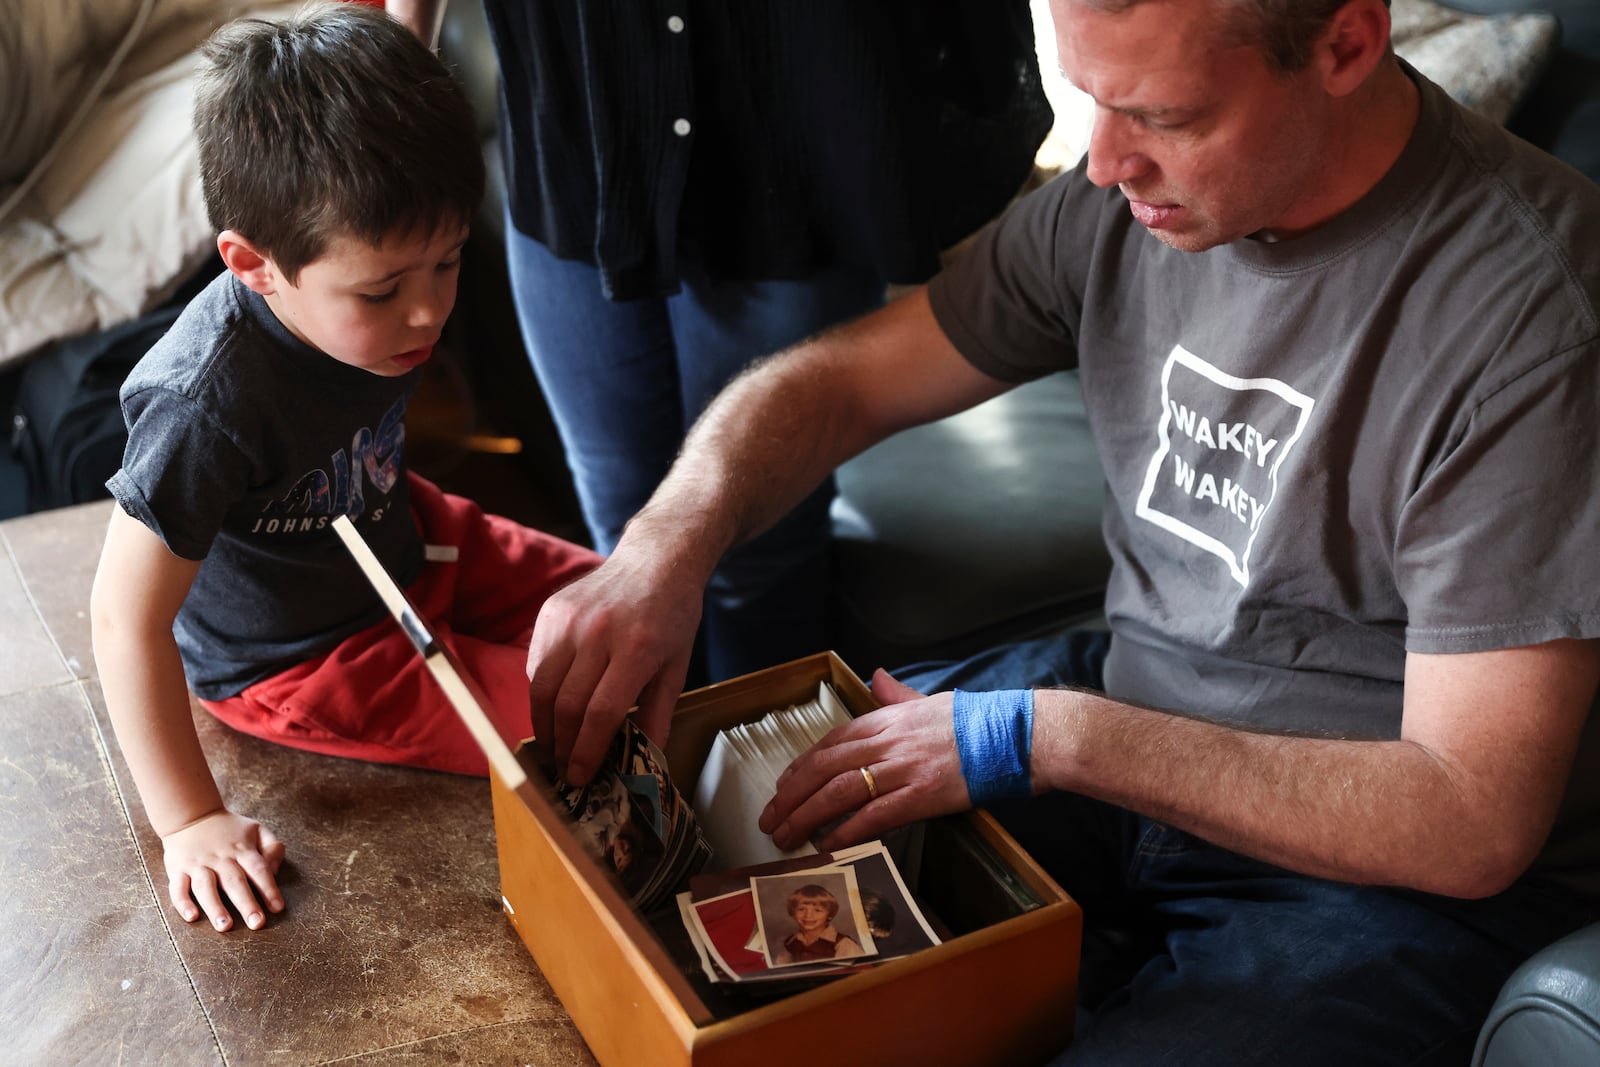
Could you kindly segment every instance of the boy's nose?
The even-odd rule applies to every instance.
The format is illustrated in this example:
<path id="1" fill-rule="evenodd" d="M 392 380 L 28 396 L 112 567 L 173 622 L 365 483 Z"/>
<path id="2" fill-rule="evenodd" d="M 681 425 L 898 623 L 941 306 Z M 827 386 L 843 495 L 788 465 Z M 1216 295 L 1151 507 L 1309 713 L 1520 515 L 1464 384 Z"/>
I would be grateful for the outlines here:
<path id="1" fill-rule="evenodd" d="M 453 294 L 431 291 L 411 304 L 408 316 L 408 323 L 411 327 L 434 329 L 440 327 L 449 314 L 453 301 Z"/>

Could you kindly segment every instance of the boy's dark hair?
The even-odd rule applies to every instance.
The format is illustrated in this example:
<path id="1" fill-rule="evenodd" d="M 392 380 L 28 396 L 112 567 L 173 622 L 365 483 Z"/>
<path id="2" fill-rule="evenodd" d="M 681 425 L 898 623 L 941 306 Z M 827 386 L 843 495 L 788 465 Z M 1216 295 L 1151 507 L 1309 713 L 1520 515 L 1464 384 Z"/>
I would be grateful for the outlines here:
<path id="1" fill-rule="evenodd" d="M 396 234 L 434 235 L 444 226 L 469 224 L 484 191 L 484 164 L 475 121 L 464 91 L 435 56 L 410 31 L 378 9 L 354 2 L 315 4 L 279 22 L 246 17 L 223 26 L 203 46 L 194 110 L 203 191 L 211 224 L 218 231 L 234 229 L 276 262 L 289 284 L 338 237 L 354 238 L 375 245 Z"/>

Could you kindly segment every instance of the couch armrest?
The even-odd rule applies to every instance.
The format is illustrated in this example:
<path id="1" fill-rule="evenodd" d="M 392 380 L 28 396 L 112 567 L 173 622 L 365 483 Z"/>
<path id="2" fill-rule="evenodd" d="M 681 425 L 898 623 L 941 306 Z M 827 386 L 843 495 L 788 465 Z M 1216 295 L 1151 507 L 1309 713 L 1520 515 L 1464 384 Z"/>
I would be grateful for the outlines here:
<path id="1" fill-rule="evenodd" d="M 1600 924 L 1593 924 L 1549 946 L 1525 962 L 1507 981 L 1481 1030 L 1472 1067 L 1547 1067 L 1552 1064 L 1600 1063 Z"/>

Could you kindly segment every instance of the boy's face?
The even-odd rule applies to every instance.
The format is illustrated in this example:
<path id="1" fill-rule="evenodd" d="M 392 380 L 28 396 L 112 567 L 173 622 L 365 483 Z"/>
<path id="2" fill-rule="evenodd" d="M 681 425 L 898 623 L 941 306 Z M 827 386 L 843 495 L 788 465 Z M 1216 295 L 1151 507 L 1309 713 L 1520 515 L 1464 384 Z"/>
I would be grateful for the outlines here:
<path id="1" fill-rule="evenodd" d="M 446 228 L 430 236 L 393 237 L 376 246 L 351 238 L 335 238 L 324 254 L 301 269 L 296 284 L 290 286 L 269 262 L 269 292 L 258 288 L 279 320 L 302 341 L 343 363 L 386 377 L 399 376 L 427 361 L 454 303 L 466 227 Z"/>
<path id="2" fill-rule="evenodd" d="M 829 918 L 827 904 L 820 899 L 804 898 L 796 902 L 794 917 L 799 930 L 808 933 L 818 931 L 827 925 Z"/>

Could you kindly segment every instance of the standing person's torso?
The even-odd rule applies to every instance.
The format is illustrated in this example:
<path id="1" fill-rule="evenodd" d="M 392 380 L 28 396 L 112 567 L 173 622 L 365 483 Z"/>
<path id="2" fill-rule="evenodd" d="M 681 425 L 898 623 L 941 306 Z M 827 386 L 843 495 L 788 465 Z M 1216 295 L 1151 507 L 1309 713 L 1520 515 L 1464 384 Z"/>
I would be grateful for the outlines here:
<path id="1" fill-rule="evenodd" d="M 597 265 L 608 295 L 622 299 L 673 292 L 686 271 L 715 280 L 795 278 L 840 265 L 876 268 L 887 281 L 920 281 L 938 269 L 938 252 L 983 225 L 1019 190 L 1053 119 L 1039 76 L 1027 0 L 926 0 L 709 3 L 702 0 L 487 0 L 486 9 L 501 68 L 507 190 L 513 223 L 559 256 Z"/>

